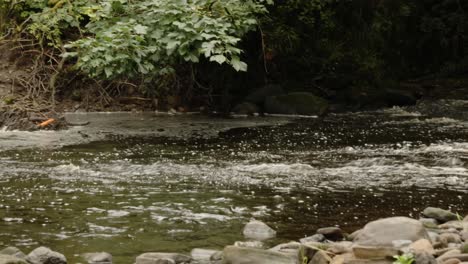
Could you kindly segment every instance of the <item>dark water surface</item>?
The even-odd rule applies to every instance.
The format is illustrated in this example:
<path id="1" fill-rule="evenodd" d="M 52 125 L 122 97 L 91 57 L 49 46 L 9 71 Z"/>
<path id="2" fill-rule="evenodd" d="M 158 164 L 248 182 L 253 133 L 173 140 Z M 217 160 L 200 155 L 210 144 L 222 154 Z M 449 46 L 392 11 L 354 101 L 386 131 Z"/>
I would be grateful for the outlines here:
<path id="1" fill-rule="evenodd" d="M 330 115 L 323 119 L 301 118 L 261 117 L 226 119 L 197 116 L 160 116 L 152 114 L 69 114 L 68 119 L 76 121 L 91 120 L 91 125 L 58 132 L 0 132 L 0 245 L 14 245 L 27 252 L 42 244 L 65 254 L 72 264 L 77 262 L 77 255 L 84 252 L 107 251 L 114 255 L 115 263 L 131 263 L 139 253 L 154 251 L 188 252 L 195 247 L 219 249 L 242 238 L 241 229 L 250 218 L 261 219 L 278 230 L 278 237 L 268 243 L 272 244 L 313 234 L 318 227 L 337 225 L 350 232 L 371 220 L 386 216 L 401 215 L 416 217 L 428 205 L 449 208 L 461 214 L 468 213 L 468 122 L 460 115 L 456 117 L 425 115 L 414 110 L 396 108 L 383 111 Z"/>

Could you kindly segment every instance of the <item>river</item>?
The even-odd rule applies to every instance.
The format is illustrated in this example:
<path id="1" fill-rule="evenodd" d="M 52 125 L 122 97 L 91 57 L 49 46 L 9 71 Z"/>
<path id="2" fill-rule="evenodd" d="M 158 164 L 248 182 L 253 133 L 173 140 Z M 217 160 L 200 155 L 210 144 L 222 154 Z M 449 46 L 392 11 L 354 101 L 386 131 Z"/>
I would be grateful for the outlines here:
<path id="1" fill-rule="evenodd" d="M 252 218 L 263 220 L 278 231 L 278 238 L 265 242 L 272 244 L 311 235 L 320 227 L 338 225 L 348 232 L 353 231 L 369 221 L 387 216 L 400 215 L 415 217 L 428 205 L 450 209 L 461 214 L 468 213 L 468 119 L 463 112 L 426 111 L 435 108 L 426 106 L 424 111 L 417 108 L 396 108 L 357 113 L 331 114 L 323 118 L 277 117 L 222 118 L 197 115 L 161 115 L 153 113 L 85 113 L 67 114 L 67 119 L 76 122 L 91 122 L 85 126 L 78 126 L 62 131 L 40 131 L 36 132 L 0 131 L 0 246 L 14 245 L 26 252 L 43 245 L 65 254 L 71 263 L 75 263 L 80 253 L 102 251 L 112 253 L 115 263 L 131 263 L 139 253 L 155 251 L 189 252 L 194 247 L 218 249 L 242 239 L 242 226 Z"/>

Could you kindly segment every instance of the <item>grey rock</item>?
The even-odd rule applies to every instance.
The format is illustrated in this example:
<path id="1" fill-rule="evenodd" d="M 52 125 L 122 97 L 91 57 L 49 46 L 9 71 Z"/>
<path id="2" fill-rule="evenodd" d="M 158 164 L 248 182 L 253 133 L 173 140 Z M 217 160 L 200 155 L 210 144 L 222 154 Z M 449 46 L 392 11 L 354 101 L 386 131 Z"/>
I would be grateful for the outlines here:
<path id="1" fill-rule="evenodd" d="M 27 255 L 26 260 L 32 264 L 65 264 L 68 262 L 67 261 L 64 255 L 60 253 L 53 251 L 50 249 L 46 247 L 40 247 L 35 249 Z"/>
<path id="2" fill-rule="evenodd" d="M 428 207 L 424 209 L 423 213 L 426 217 L 433 218 L 443 223 L 453 220 L 457 220 L 457 215 L 447 210 L 442 209 L 433 207 Z"/>
<path id="3" fill-rule="evenodd" d="M 276 236 L 276 231 L 264 223 L 260 221 L 254 220 L 252 220 L 248 223 L 247 223 L 243 230 L 243 235 L 248 238 L 256 240 L 264 240 L 272 238 Z"/>
<path id="4" fill-rule="evenodd" d="M 176 264 L 189 262 L 193 259 L 191 257 L 186 255 L 175 253 L 168 253 L 152 252 L 150 253 L 146 253 L 139 255 L 136 259 L 136 264 L 158 264 L 169 263 L 167 264 L 174 263 Z"/>
<path id="5" fill-rule="evenodd" d="M 363 229 L 358 229 L 360 230 L 357 230 L 350 234 L 348 237 L 349 240 L 354 240 L 359 234 L 362 230 Z"/>
<path id="6" fill-rule="evenodd" d="M 362 245 L 377 246 L 384 246 L 391 247 L 394 240 L 405 240 L 416 241 L 420 239 L 430 239 L 422 223 L 416 220 L 406 217 L 391 217 L 370 222 L 356 235 L 353 241 L 358 244 Z"/>
<path id="7" fill-rule="evenodd" d="M 399 250 L 392 247 L 382 247 L 364 246 L 360 246 L 358 245 L 353 247 L 353 252 L 356 257 L 362 259 L 383 259 L 389 257 L 396 256 L 394 255 L 399 255 L 400 251 Z"/>
<path id="8" fill-rule="evenodd" d="M 26 257 L 26 255 L 19 249 L 15 247 L 9 247 L 2 249 L 0 252 L 0 254 L 5 255 L 9 255 L 14 256 L 18 258 L 25 259 Z"/>
<path id="9" fill-rule="evenodd" d="M 20 258 L 16 257 L 12 255 L 10 255 L 0 254 L 0 264 L 29 264 L 26 261 Z"/>
<path id="10" fill-rule="evenodd" d="M 291 258 L 297 257 L 300 253 L 302 246 L 302 244 L 298 242 L 293 242 L 295 241 L 287 243 L 280 244 L 268 250 L 280 252 L 281 253 L 293 257 Z"/>
<path id="11" fill-rule="evenodd" d="M 325 236 L 326 238 L 335 241 L 344 239 L 343 238 L 343 232 L 340 228 L 336 227 L 324 227 L 326 228 L 321 228 L 317 230 L 317 234 L 321 234 Z"/>
<path id="12" fill-rule="evenodd" d="M 313 257 L 310 261 L 309 264 L 328 264 L 332 261 L 331 257 L 327 255 L 324 251 L 318 251 Z"/>
<path id="13" fill-rule="evenodd" d="M 409 247 L 412 243 L 412 241 L 410 240 L 395 240 L 393 241 L 392 242 L 392 246 L 397 249 L 398 249 L 403 252 L 409 252 Z"/>
<path id="14" fill-rule="evenodd" d="M 325 236 L 321 234 L 313 234 L 315 235 L 304 238 L 300 239 L 300 243 L 304 243 L 302 244 L 309 242 L 323 242 L 325 240 Z"/>
<path id="15" fill-rule="evenodd" d="M 85 260 L 86 260 L 88 264 L 112 264 L 112 255 L 106 252 L 95 252 L 93 253 L 86 253 L 82 255 Z"/>
<path id="16" fill-rule="evenodd" d="M 295 93 L 291 93 L 286 95 L 272 96 L 266 98 L 265 103 L 265 112 L 272 114 L 289 114 L 312 115 L 323 115 L 327 111 L 328 107 L 328 102 L 324 99 L 316 96 L 310 93 L 304 92 L 299 92 Z"/>
<path id="17" fill-rule="evenodd" d="M 437 262 L 434 256 L 431 254 L 427 252 L 419 252 L 419 253 L 414 254 L 415 264 L 437 264 Z"/>
<path id="18" fill-rule="evenodd" d="M 285 255 L 281 253 L 269 250 L 265 250 L 252 248 L 228 246 L 223 249 L 223 264 L 297 264 L 297 257 L 295 258 Z"/>
<path id="19" fill-rule="evenodd" d="M 211 256 L 217 253 L 221 252 L 222 251 L 206 249 L 194 248 L 196 249 L 192 249 L 191 254 L 192 259 L 198 261 L 202 261 L 209 262 L 211 258 Z"/>

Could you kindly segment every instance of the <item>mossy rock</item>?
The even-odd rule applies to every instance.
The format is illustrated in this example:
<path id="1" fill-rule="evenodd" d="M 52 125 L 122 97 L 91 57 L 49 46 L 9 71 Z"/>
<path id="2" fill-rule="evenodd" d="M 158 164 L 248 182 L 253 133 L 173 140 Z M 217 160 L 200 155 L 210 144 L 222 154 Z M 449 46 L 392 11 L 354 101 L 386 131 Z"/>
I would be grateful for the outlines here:
<path id="1" fill-rule="evenodd" d="M 297 92 L 295 93 L 290 93 L 285 95 L 273 96 L 268 97 L 265 102 L 265 112 L 272 114 L 289 114 L 312 115 L 323 115 L 327 110 L 329 106 L 328 102 L 326 100 L 311 93 L 303 92 Z"/>

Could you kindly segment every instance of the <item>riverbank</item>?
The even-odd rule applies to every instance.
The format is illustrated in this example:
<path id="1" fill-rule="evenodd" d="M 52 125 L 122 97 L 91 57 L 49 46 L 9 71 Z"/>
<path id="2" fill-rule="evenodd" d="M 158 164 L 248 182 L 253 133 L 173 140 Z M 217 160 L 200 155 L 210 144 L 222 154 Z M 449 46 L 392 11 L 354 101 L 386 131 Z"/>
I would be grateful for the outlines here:
<path id="1" fill-rule="evenodd" d="M 265 242 L 275 237 L 277 232 L 263 222 L 252 220 L 246 224 L 242 231 L 245 239 L 226 246 L 221 250 L 195 248 L 188 254 L 177 252 L 154 252 L 144 253 L 135 257 L 135 264 L 180 264 L 184 263 L 203 264 L 341 264 L 389 264 L 393 263 L 404 264 L 451 264 L 466 263 L 468 259 L 468 215 L 464 219 L 458 214 L 440 208 L 428 207 L 421 213 L 419 220 L 406 217 L 394 217 L 379 219 L 368 223 L 363 227 L 350 234 L 345 233 L 341 228 L 336 226 L 319 228 L 314 235 L 287 242 L 268 248 Z M 26 255 L 19 249 L 15 247 L 8 247 L 0 251 L 0 264 L 67 264 L 67 258 L 62 254 L 41 246 Z M 81 257 L 82 263 L 97 264 L 113 264 L 112 255 L 106 252 L 88 253 L 78 253 Z"/>

